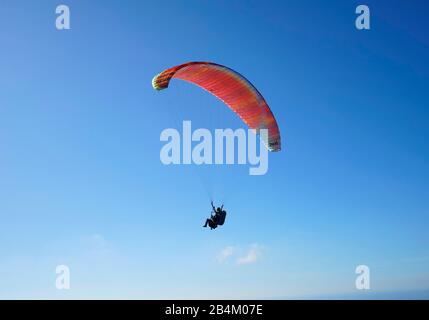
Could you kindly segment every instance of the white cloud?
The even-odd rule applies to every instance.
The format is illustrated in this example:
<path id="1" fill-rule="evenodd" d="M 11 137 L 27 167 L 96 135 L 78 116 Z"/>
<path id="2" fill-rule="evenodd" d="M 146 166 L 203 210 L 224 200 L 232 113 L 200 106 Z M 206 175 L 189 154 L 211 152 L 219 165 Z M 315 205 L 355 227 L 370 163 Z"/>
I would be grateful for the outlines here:
<path id="1" fill-rule="evenodd" d="M 98 233 L 91 235 L 91 240 L 94 245 L 99 246 L 104 246 L 106 243 L 106 241 L 104 237 L 100 234 L 96 234 Z"/>
<path id="2" fill-rule="evenodd" d="M 264 247 L 256 243 L 249 246 L 246 250 L 236 246 L 227 246 L 221 250 L 219 254 L 217 255 L 216 260 L 220 263 L 224 263 L 230 258 L 235 256 L 235 263 L 238 265 L 243 265 L 255 263 L 261 260 L 263 255 Z"/>
<path id="3" fill-rule="evenodd" d="M 227 246 L 219 253 L 217 257 L 217 261 L 221 263 L 225 262 L 227 259 L 235 253 L 236 249 L 234 246 Z"/>
<path id="4" fill-rule="evenodd" d="M 252 244 L 249 249 L 247 253 L 243 256 L 238 258 L 235 262 L 239 265 L 242 265 L 255 263 L 258 261 L 262 258 L 263 251 L 263 247 L 257 244 Z"/>
<path id="5" fill-rule="evenodd" d="M 104 254 L 108 253 L 110 251 L 110 247 L 109 243 L 105 238 L 103 235 L 96 233 L 88 237 L 87 241 L 89 245 L 89 248 L 93 253 Z"/>

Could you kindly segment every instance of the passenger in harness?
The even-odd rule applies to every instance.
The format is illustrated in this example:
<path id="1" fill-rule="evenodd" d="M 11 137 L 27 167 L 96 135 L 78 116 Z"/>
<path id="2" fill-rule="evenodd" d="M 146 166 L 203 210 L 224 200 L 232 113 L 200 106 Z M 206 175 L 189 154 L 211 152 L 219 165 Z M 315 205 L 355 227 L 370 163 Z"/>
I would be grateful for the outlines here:
<path id="1" fill-rule="evenodd" d="M 212 213 L 210 218 L 206 220 L 205 225 L 202 227 L 207 227 L 207 224 L 211 229 L 216 229 L 218 225 L 223 225 L 225 221 L 226 216 L 226 212 L 227 211 L 223 210 L 223 204 L 221 207 L 215 208 L 215 207 L 212 200 L 211 204 L 212 208 Z"/>

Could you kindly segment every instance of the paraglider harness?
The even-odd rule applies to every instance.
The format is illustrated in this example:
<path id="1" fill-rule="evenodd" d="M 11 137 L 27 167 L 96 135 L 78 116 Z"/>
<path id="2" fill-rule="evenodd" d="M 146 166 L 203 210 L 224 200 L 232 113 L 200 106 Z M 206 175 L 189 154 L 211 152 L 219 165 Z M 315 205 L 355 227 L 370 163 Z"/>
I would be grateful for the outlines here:
<path id="1" fill-rule="evenodd" d="M 212 208 L 213 210 L 210 219 L 207 219 L 207 221 L 211 229 L 215 229 L 216 228 L 220 225 L 220 226 L 224 224 L 226 216 L 226 212 L 227 211 L 223 210 L 223 204 L 220 208 L 216 209 L 213 204 L 213 202 L 211 202 Z"/>

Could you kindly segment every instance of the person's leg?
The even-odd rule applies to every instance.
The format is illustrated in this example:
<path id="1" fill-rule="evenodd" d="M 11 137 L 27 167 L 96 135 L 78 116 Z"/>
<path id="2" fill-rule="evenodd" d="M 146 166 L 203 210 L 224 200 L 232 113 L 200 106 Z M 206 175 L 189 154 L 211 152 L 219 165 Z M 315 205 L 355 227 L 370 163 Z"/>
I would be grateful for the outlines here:
<path id="1" fill-rule="evenodd" d="M 211 225 L 210 224 L 210 219 L 206 219 L 206 221 L 203 227 L 207 227 L 207 224 Z"/>

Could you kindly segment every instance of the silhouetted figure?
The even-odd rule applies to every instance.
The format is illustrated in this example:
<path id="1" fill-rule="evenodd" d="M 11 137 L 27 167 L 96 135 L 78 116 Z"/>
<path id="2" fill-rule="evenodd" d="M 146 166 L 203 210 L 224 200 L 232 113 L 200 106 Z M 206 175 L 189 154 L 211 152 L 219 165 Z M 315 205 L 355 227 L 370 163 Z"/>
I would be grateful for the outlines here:
<path id="1" fill-rule="evenodd" d="M 210 218 L 206 220 L 205 225 L 202 227 L 207 227 L 207 225 L 212 229 L 210 230 L 217 228 L 217 226 L 222 225 L 224 224 L 226 216 L 226 212 L 227 211 L 223 210 L 223 204 L 222 206 L 217 208 L 213 205 L 213 201 L 211 201 L 212 210 L 213 210 Z"/>

